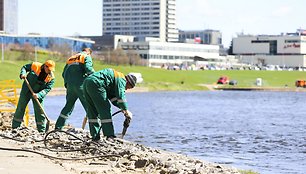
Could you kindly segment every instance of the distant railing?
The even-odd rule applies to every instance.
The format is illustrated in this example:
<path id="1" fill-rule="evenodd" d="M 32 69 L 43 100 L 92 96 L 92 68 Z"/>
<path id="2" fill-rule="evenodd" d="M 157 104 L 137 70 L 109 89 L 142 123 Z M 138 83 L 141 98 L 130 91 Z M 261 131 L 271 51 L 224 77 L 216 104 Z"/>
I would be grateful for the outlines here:
<path id="1" fill-rule="evenodd" d="M 3 80 L 1 81 L 0 82 L 0 112 L 15 112 L 15 111 L 17 107 L 19 96 L 18 98 L 17 91 L 17 87 L 19 87 L 15 84 L 15 80 Z M 29 122 L 29 110 L 27 105 L 26 110 L 25 116 L 24 118 L 24 122 L 25 126 L 28 126 Z"/>

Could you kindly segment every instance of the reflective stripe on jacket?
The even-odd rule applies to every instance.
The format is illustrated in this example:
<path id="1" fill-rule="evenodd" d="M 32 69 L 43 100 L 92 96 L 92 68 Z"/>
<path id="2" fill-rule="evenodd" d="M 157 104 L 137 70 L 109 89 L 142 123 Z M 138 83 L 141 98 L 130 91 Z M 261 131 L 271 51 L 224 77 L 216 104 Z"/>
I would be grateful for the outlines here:
<path id="1" fill-rule="evenodd" d="M 31 69 L 38 77 L 41 71 L 42 67 L 43 64 L 38 62 L 33 62 L 31 66 Z M 47 83 L 49 82 L 54 78 L 53 73 L 52 71 L 51 74 L 48 74 L 44 81 Z"/>
<path id="2" fill-rule="evenodd" d="M 75 55 L 74 55 L 67 59 L 66 64 L 70 65 L 71 64 L 76 64 L 80 63 L 84 64 L 86 55 L 84 54 L 79 53 Z"/>

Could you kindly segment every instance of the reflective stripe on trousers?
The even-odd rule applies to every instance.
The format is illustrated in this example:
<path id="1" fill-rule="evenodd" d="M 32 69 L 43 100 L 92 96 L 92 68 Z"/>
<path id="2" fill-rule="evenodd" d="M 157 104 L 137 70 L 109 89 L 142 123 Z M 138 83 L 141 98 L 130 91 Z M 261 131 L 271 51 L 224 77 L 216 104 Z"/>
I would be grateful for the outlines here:
<path id="1" fill-rule="evenodd" d="M 68 116 L 66 115 L 60 114 L 60 118 L 61 117 L 65 119 L 68 119 Z"/>
<path id="2" fill-rule="evenodd" d="M 101 123 L 103 124 L 104 123 L 112 123 L 112 119 L 101 119 Z"/>

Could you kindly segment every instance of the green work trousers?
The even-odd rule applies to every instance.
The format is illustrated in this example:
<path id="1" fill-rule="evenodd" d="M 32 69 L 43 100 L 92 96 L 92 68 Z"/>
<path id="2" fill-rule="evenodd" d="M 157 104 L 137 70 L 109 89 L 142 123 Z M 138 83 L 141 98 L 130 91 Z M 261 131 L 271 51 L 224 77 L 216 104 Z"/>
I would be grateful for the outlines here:
<path id="1" fill-rule="evenodd" d="M 84 85 L 84 95 L 86 100 L 87 108 L 87 115 L 89 122 L 90 133 L 92 137 L 93 140 L 99 140 L 100 138 L 100 124 L 98 120 L 99 117 L 102 127 L 103 135 L 108 137 L 110 136 L 114 136 L 114 130 L 111 113 L 111 106 L 109 101 L 108 100 L 104 82 L 94 77 L 91 76 L 86 78 L 83 85 Z"/>
<path id="2" fill-rule="evenodd" d="M 34 109 L 35 118 L 37 130 L 40 132 L 45 132 L 46 128 L 46 121 L 45 117 L 38 104 L 33 97 L 31 93 L 28 89 L 22 89 L 20 93 L 20 97 L 18 103 L 14 116 L 12 123 L 12 127 L 13 129 L 19 127 L 23 121 L 23 119 L 25 112 L 26 107 L 30 99 L 32 98 L 33 105 Z M 38 99 L 42 106 L 43 108 L 43 100 L 45 99 Z"/>
<path id="3" fill-rule="evenodd" d="M 86 103 L 85 98 L 83 92 L 83 86 L 81 85 L 77 85 L 67 84 L 66 99 L 66 103 L 59 116 L 57 120 L 55 125 L 55 129 L 62 129 L 66 123 L 67 118 L 68 119 L 72 112 L 74 108 L 76 100 L 79 99 L 84 109 L 86 110 Z"/>

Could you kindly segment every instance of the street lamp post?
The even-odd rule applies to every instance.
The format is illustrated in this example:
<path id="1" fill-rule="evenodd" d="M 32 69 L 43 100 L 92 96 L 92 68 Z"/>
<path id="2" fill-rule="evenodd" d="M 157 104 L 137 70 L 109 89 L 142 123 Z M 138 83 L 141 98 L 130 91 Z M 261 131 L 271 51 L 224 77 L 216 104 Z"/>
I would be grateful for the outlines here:
<path id="1" fill-rule="evenodd" d="M 34 48 L 35 50 L 35 62 L 37 62 L 37 49 L 36 44 Z"/>
<path id="2" fill-rule="evenodd" d="M 34 49 L 35 53 L 35 62 L 37 62 L 37 38 L 35 38 L 35 45 Z"/>
<path id="3" fill-rule="evenodd" d="M 1 59 L 3 63 L 4 61 L 4 40 L 3 35 L 1 38 L 2 42 L 1 46 L 2 56 L 1 54 L 2 59 Z"/>

